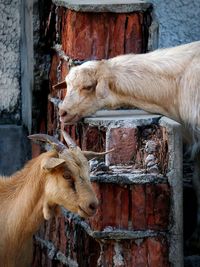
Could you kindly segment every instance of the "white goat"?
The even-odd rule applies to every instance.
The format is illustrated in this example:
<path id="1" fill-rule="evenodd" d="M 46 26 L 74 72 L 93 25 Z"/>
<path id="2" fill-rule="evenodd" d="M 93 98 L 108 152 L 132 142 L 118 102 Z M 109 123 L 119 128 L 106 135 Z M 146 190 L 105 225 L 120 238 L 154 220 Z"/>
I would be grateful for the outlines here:
<path id="1" fill-rule="evenodd" d="M 1 234 L 0 243 L 0 266 L 5 267 L 24 267 L 30 266 L 32 255 L 32 236 L 38 229 L 44 219 L 49 219 L 54 213 L 57 214 L 59 210 L 59 206 L 63 206 L 73 212 L 75 212 L 84 217 L 92 216 L 95 212 L 98 205 L 98 201 L 92 188 L 89 177 L 88 163 L 83 151 L 81 151 L 79 147 L 75 146 L 73 142 L 67 134 L 63 136 L 69 145 L 69 149 L 56 139 L 50 136 L 37 134 L 29 137 L 32 139 L 44 141 L 51 143 L 56 150 L 44 153 L 32 160 L 20 171 L 10 177 L 1 177 L 0 182 L 0 230 Z M 88 150 L 87 156 L 91 155 Z"/>
<path id="2" fill-rule="evenodd" d="M 124 106 L 137 107 L 153 113 L 161 114 L 171 118 L 182 124 L 183 128 L 184 137 L 191 147 L 192 156 L 196 155 L 196 162 L 194 178 L 194 187 L 197 192 L 198 205 L 199 209 L 198 214 L 198 224 L 200 229 L 200 180 L 196 177 L 200 175 L 200 158 L 199 154 L 200 134 L 200 41 L 195 42 L 171 48 L 158 50 L 145 54 L 136 55 L 132 54 L 119 56 L 111 59 L 98 61 L 91 61 L 84 63 L 80 66 L 72 68 L 66 78 L 65 82 L 60 84 L 60 88 L 63 85 L 67 86 L 67 92 L 63 102 L 59 108 L 60 120 L 65 123 L 77 121 L 82 117 L 93 113 L 102 108 L 115 108 Z M 200 231 L 197 235 L 200 235 Z"/>

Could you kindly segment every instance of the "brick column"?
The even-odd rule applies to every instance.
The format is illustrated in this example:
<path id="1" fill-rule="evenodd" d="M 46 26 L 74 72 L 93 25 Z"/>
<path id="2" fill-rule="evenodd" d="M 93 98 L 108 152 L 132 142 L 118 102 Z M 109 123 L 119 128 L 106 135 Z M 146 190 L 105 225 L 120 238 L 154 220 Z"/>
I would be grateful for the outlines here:
<path id="1" fill-rule="evenodd" d="M 50 82 L 50 94 L 48 108 L 48 132 L 51 134 L 61 126 L 58 122 L 57 108 L 55 108 L 56 98 L 63 98 L 66 92 L 63 90 L 58 93 L 52 90 L 51 86 L 63 80 L 71 67 L 82 63 L 87 60 L 109 58 L 122 54 L 133 53 L 143 53 L 148 51 L 149 44 L 152 43 L 152 30 L 150 30 L 152 22 L 152 5 L 144 1 L 118 1 L 118 4 L 111 4 L 112 1 L 104 1 L 110 4 L 79 4 L 79 0 L 75 5 L 72 1 L 58 1 L 54 0 L 55 5 L 52 8 L 48 23 L 49 27 L 46 32 L 54 30 L 47 35 L 52 36 L 53 40 L 49 41 L 53 46 L 52 59 L 49 78 Z M 78 131 L 72 130 L 72 134 L 76 139 Z M 66 129 L 71 132 L 71 126 Z"/>
<path id="2" fill-rule="evenodd" d="M 91 179 L 101 204 L 96 215 L 88 221 L 83 221 L 79 218 L 64 210 L 62 217 L 45 224 L 35 239 L 35 249 L 33 266 L 68 266 L 93 267 L 100 266 L 107 267 L 112 266 L 143 267 L 167 267 L 171 266 L 182 267 L 182 224 L 182 217 L 181 200 L 182 192 L 180 172 L 181 168 L 181 136 L 179 126 L 173 122 L 156 116 L 132 111 L 110 112 L 110 118 L 100 117 L 85 119 L 83 123 L 76 127 L 60 125 L 56 106 L 57 98 L 63 98 L 66 91 L 54 92 L 50 86 L 50 92 L 48 107 L 48 134 L 56 134 L 60 127 L 69 132 L 79 145 L 86 149 L 91 149 L 99 151 L 115 147 L 116 151 L 110 155 L 106 156 L 105 162 L 92 162 L 92 168 Z M 126 53 L 141 53 L 148 51 L 149 36 L 152 19 L 151 13 L 152 9 L 151 4 L 141 1 L 136 2 L 124 1 L 120 4 L 81 4 L 72 4 L 72 1 L 54 0 L 48 22 L 49 29 L 53 30 L 52 35 L 53 50 L 49 80 L 51 86 L 64 79 L 71 66 L 79 64 L 86 60 L 107 58 Z"/>
<path id="3" fill-rule="evenodd" d="M 85 267 L 90 266 L 120 266 L 135 267 L 142 266 L 157 267 L 183 267 L 182 240 L 182 164 L 182 153 L 181 128 L 178 124 L 168 119 L 152 115 L 137 115 L 135 110 L 128 116 L 123 114 L 127 111 L 122 111 L 121 117 L 117 116 L 89 118 L 85 119 L 83 133 L 85 147 L 96 148 L 96 143 L 90 143 L 91 136 L 95 135 L 98 139 L 103 141 L 97 144 L 101 147 L 115 146 L 116 151 L 105 159 L 106 165 L 102 162 L 92 161 L 91 180 L 100 202 L 100 206 L 95 216 L 86 221 L 82 220 L 77 216 L 63 210 L 63 216 L 46 225 L 40 232 L 40 236 L 36 236 L 37 250 L 35 261 L 33 266 L 37 266 L 42 261 L 44 266 L 63 266 L 62 264 Z M 39 250 L 42 245 L 43 251 Z M 122 151 L 126 148 L 126 153 Z M 119 157 L 124 153 L 124 157 Z"/>

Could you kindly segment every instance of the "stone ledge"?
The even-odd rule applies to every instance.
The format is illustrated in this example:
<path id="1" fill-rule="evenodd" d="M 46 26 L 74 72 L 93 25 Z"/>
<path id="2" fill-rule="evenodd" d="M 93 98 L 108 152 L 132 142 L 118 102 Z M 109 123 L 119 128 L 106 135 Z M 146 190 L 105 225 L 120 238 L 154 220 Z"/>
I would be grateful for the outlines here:
<path id="1" fill-rule="evenodd" d="M 62 212 L 65 217 L 69 218 L 69 220 L 73 220 L 74 223 L 77 224 L 82 227 L 87 234 L 95 239 L 117 240 L 121 240 L 132 239 L 136 240 L 145 238 L 162 236 L 166 236 L 166 233 L 162 231 L 146 230 L 136 230 L 138 231 L 130 230 L 121 230 L 110 227 L 105 228 L 103 231 L 93 231 L 87 222 L 82 219 L 77 215 L 70 212 L 63 208 L 62 207 Z"/>
<path id="2" fill-rule="evenodd" d="M 85 117 L 84 122 L 84 123 L 88 124 L 92 126 L 103 126 L 108 128 L 123 127 L 123 126 L 130 127 L 144 126 L 152 124 L 158 124 L 159 119 L 163 116 L 159 115 L 151 114 L 150 113 L 140 110 L 135 110 L 129 109 L 131 110 L 126 109 L 128 110 L 102 110 L 97 112 L 93 115 L 89 117 Z"/>
<path id="3" fill-rule="evenodd" d="M 142 11 L 143 12 L 152 7 L 152 4 L 142 0 L 114 0 L 116 1 L 110 0 L 102 0 L 100 4 L 98 1 L 92 0 L 86 0 L 88 1 L 81 0 L 77 0 L 75 4 L 73 0 L 54 0 L 52 1 L 55 5 L 60 6 L 62 6 L 74 11 L 81 12 L 105 12 L 122 13 L 126 13 Z"/>
<path id="4" fill-rule="evenodd" d="M 148 184 L 152 183 L 156 184 L 161 183 L 166 183 L 168 182 L 167 178 L 162 175 L 144 174 L 135 174 L 131 173 L 127 174 L 111 174 L 104 173 L 97 175 L 91 175 L 90 178 L 92 182 L 104 183 L 108 183 L 124 185 L 141 184 Z"/>

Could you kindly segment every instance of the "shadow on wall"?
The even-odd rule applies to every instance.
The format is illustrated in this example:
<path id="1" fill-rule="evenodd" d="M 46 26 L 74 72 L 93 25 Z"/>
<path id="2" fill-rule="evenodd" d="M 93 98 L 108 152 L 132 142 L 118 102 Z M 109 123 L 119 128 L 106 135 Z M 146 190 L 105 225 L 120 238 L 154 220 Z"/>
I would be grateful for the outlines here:
<path id="1" fill-rule="evenodd" d="M 27 138 L 27 133 L 23 126 L 11 125 L 0 125 L 0 175 L 10 175 L 21 168 L 30 157 L 31 154 L 30 149 L 30 144 Z"/>

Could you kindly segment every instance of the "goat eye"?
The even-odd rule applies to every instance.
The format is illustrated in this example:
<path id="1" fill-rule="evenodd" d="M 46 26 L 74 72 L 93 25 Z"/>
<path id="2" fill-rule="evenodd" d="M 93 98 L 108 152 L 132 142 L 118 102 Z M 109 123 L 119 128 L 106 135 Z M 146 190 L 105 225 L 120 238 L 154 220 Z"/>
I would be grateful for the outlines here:
<path id="1" fill-rule="evenodd" d="M 91 91 L 95 88 L 94 87 L 92 84 L 91 86 L 84 87 L 81 89 L 87 91 Z"/>
<path id="2" fill-rule="evenodd" d="M 64 172 L 63 177 L 64 179 L 69 180 L 70 180 L 70 178 L 69 174 L 65 174 Z"/>

